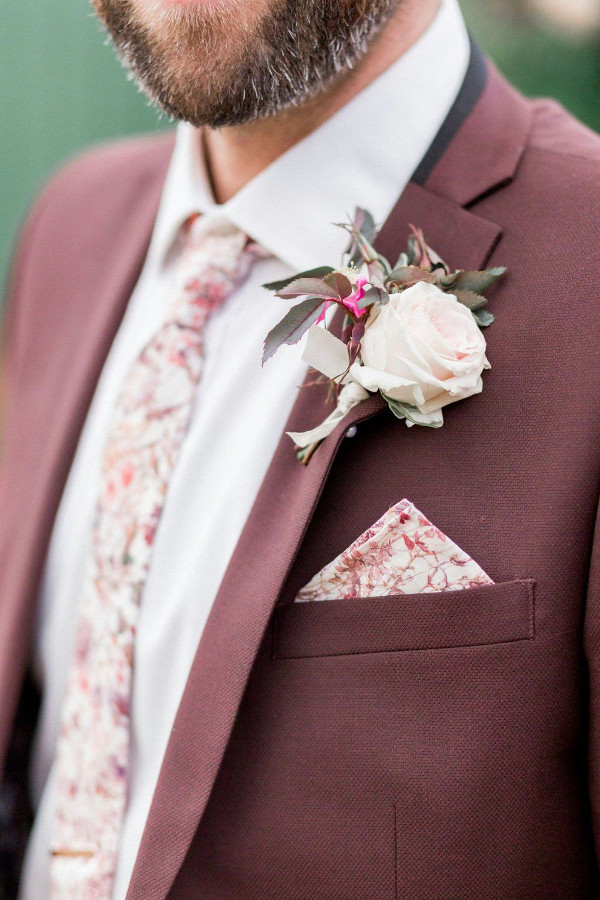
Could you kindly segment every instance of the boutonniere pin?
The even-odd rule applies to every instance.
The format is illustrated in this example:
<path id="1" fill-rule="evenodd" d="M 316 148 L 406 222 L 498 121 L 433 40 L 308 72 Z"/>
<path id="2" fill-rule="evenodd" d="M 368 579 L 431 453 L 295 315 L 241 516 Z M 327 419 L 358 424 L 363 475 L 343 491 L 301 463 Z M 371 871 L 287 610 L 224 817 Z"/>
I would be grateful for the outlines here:
<path id="1" fill-rule="evenodd" d="M 294 344 L 308 331 L 303 360 L 330 382 L 338 401 L 335 409 L 318 427 L 306 432 L 288 433 L 295 443 L 299 461 L 306 464 L 319 443 L 329 435 L 350 409 L 379 391 L 394 415 L 408 424 L 438 428 L 443 425 L 442 407 L 481 392 L 483 370 L 489 368 L 482 329 L 494 322 L 483 293 L 506 271 L 504 267 L 478 271 L 452 270 L 427 244 L 421 230 L 412 227 L 407 249 L 392 266 L 372 245 L 376 229 L 372 216 L 365 209 L 358 209 L 352 222 L 339 225 L 351 234 L 343 265 L 336 269 L 327 265 L 301 273 L 289 279 L 264 285 L 282 299 L 302 298 L 265 339 L 263 364 L 284 344 Z M 342 308 L 346 316 L 341 341 L 326 328 L 325 315 L 332 303 Z"/>

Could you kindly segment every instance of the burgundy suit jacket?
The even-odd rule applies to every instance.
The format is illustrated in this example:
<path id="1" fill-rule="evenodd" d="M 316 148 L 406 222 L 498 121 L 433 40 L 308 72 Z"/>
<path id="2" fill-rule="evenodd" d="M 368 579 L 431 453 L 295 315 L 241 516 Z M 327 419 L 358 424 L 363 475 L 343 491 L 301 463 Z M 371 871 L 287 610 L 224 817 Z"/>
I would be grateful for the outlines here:
<path id="1" fill-rule="evenodd" d="M 379 248 L 392 258 L 405 246 L 410 222 L 422 228 L 432 246 L 456 268 L 506 264 L 509 273 L 489 294 L 496 322 L 486 333 L 491 368 L 482 394 L 447 408 L 444 429 L 405 428 L 375 395 L 354 409 L 304 467 L 296 462 L 291 441 L 283 436 L 211 611 L 177 716 L 129 890 L 128 900 L 349 900 L 494 900 L 600 897 L 597 846 L 600 836 L 600 536 L 594 541 L 600 477 L 599 340 L 599 273 L 600 140 L 550 101 L 527 102 L 476 56 L 455 109 L 379 235 Z M 7 335 L 9 410 L 5 439 L 0 537 L 0 749 L 8 745 L 31 644 L 35 597 L 56 509 L 97 379 L 143 262 L 172 146 L 171 135 L 109 144 L 74 161 L 50 182 L 25 226 L 13 267 Z M 295 605 L 291 602 L 302 584 L 405 495 L 476 560 L 497 583 L 463 592 Z M 324 398 L 312 388 L 300 392 L 288 426 L 304 430 L 324 418 Z M 351 424 L 359 426 L 356 438 L 344 439 Z"/>

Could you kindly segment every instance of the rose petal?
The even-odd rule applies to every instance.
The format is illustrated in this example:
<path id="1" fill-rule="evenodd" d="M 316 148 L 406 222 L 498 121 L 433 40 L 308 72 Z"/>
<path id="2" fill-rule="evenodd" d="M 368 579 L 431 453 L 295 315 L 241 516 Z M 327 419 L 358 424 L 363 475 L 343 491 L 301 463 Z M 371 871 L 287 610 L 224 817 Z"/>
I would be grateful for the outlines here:
<path id="1" fill-rule="evenodd" d="M 489 364 L 485 356 L 485 340 L 471 312 L 452 295 L 446 294 L 433 284 L 419 283 L 399 294 L 391 295 L 387 304 L 370 314 L 361 347 L 361 365 L 357 363 L 351 370 L 352 377 L 370 391 L 380 389 L 392 399 L 417 407 L 424 416 L 437 414 L 445 405 L 480 392 L 482 388 L 481 373 Z"/>
<path id="2" fill-rule="evenodd" d="M 480 376 L 475 385 L 465 389 L 457 395 L 451 395 L 445 391 L 441 393 L 436 397 L 430 399 L 418 407 L 422 413 L 426 414 L 442 408 L 449 404 L 466 398 L 481 393 L 483 388 L 483 382 Z"/>
<path id="3" fill-rule="evenodd" d="M 386 393 L 390 393 L 391 390 L 402 387 L 412 388 L 415 384 L 413 382 L 390 373 L 378 371 L 367 366 L 362 366 L 358 363 L 354 363 L 350 370 L 350 375 L 353 380 L 369 391 L 375 392 L 381 389 Z"/>

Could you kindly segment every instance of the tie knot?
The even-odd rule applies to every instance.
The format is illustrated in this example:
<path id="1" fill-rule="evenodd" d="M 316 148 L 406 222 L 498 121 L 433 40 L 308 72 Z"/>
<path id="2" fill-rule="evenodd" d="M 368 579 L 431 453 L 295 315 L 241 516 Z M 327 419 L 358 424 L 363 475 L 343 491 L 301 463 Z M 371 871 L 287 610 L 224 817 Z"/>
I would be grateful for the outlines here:
<path id="1" fill-rule="evenodd" d="M 227 269 L 236 268 L 248 241 L 247 235 L 229 220 L 222 216 L 215 217 L 202 215 L 195 213 L 187 218 L 182 227 L 182 237 L 184 248 L 183 257 L 196 258 L 196 263 L 206 260 L 207 264 Z"/>
<path id="2" fill-rule="evenodd" d="M 201 242 L 210 235 L 216 236 L 229 237 L 242 231 L 222 213 L 204 215 L 198 212 L 194 212 L 187 217 L 182 226 L 184 242 L 193 244 L 197 242 Z"/>
<path id="3" fill-rule="evenodd" d="M 178 298 L 176 306 L 176 318 L 183 325 L 197 328 L 202 327 L 208 314 L 227 299 L 236 286 L 248 276 L 256 254 L 246 234 L 222 215 L 217 218 L 192 213 L 182 227 L 183 248 L 178 266 Z"/>

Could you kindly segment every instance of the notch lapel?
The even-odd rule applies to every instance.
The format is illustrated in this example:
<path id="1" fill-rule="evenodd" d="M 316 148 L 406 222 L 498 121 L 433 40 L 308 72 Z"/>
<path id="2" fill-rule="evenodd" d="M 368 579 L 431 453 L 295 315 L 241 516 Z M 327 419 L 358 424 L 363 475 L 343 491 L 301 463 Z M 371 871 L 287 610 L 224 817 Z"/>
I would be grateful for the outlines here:
<path id="1" fill-rule="evenodd" d="M 385 410 L 385 402 L 376 394 L 353 409 L 318 449 L 306 468 L 297 462 L 291 440 L 283 435 L 211 610 L 178 711 L 128 891 L 127 900 L 164 900 L 181 866 L 208 802 L 260 643 L 347 429 Z M 412 181 L 405 190 L 378 236 L 378 249 L 393 260 L 406 245 L 410 222 L 422 228 L 429 243 L 454 267 L 477 269 L 485 264 L 501 236 L 500 227 L 463 208 L 460 197 L 486 192 L 510 179 L 520 156 L 514 146 L 523 147 L 527 122 L 526 105 L 492 70 L 484 93 L 474 109 L 466 132 L 459 127 L 433 171 L 435 190 Z M 285 430 L 304 430 L 317 424 L 328 411 L 317 388 L 301 390 Z M 495 129 L 470 144 L 472 128 L 477 133 L 479 120 L 494 122 L 496 113 L 511 119 L 510 141 Z M 469 191 L 469 172 L 478 176 Z M 474 168 L 477 159 L 487 175 Z M 445 182 L 444 169 L 452 176 Z"/>

